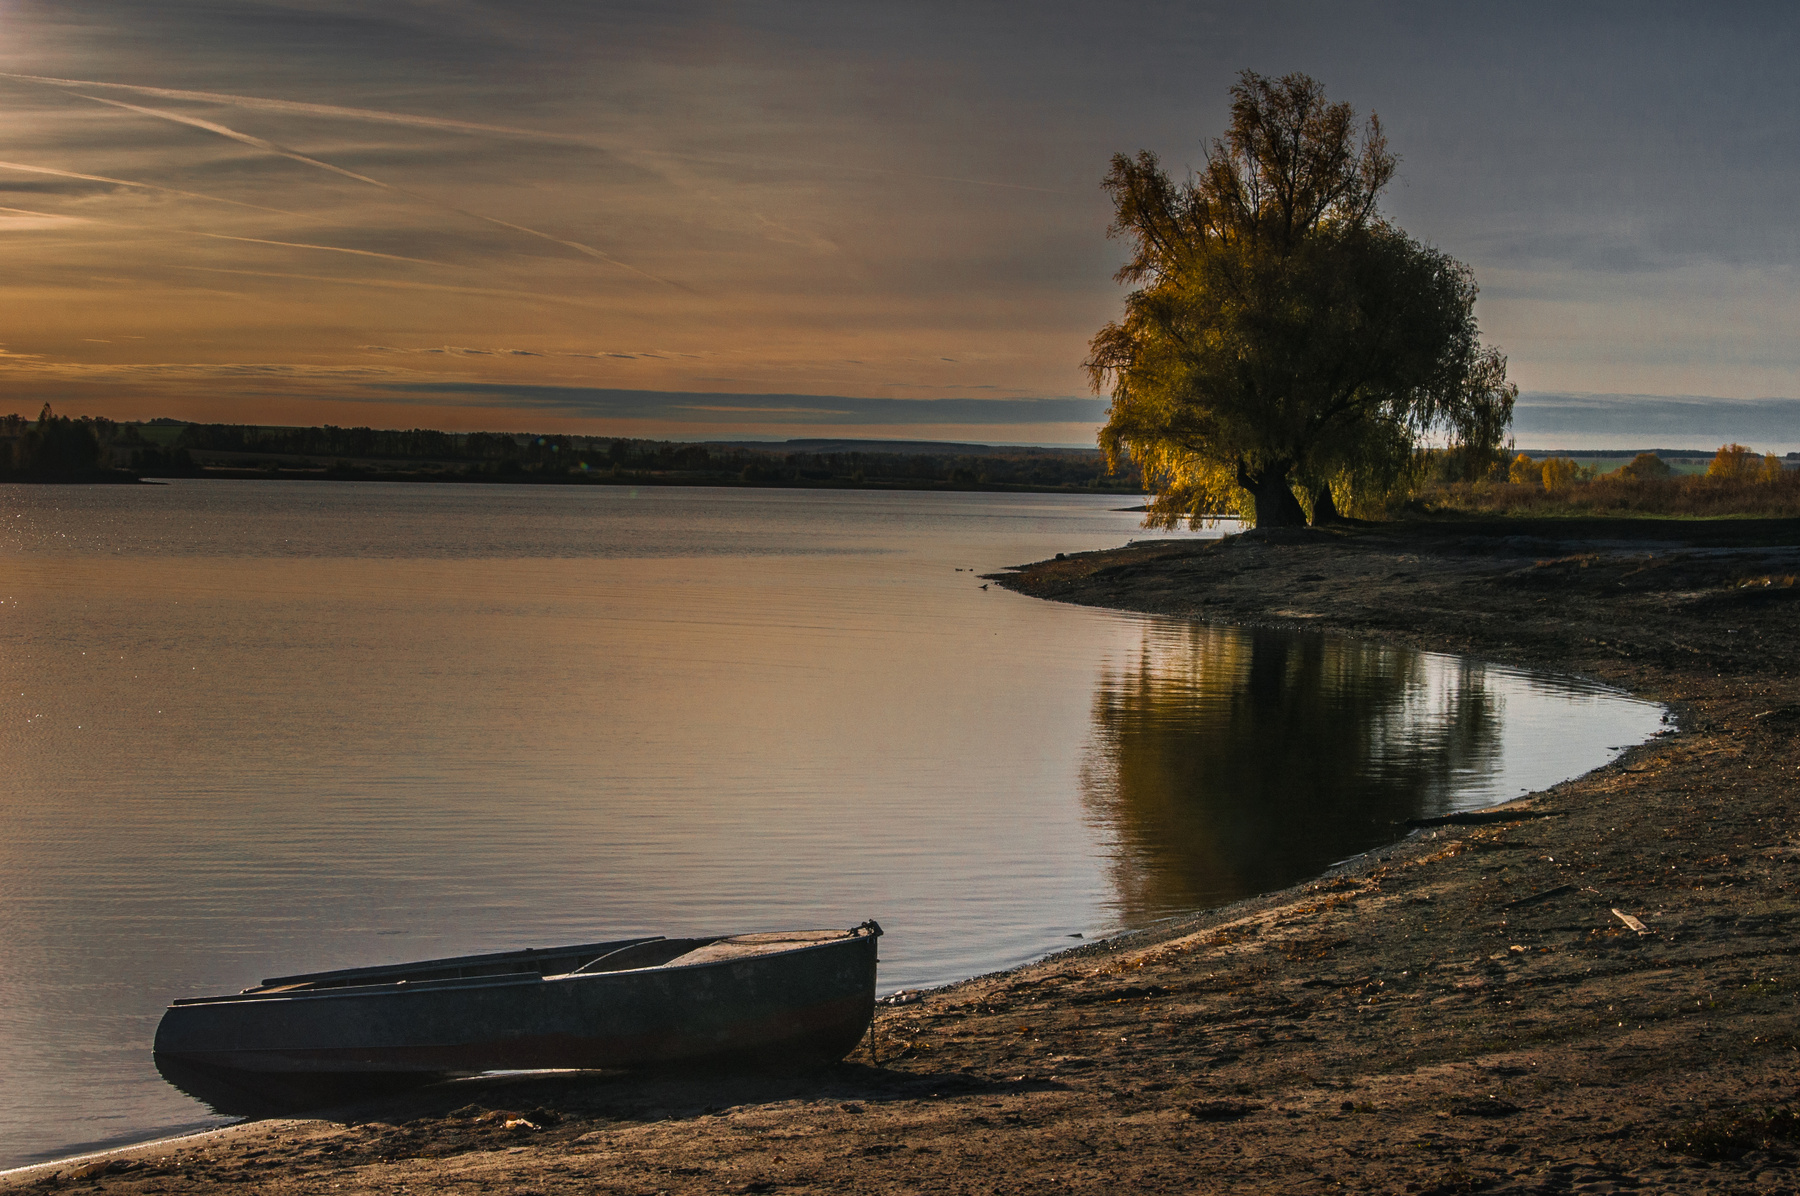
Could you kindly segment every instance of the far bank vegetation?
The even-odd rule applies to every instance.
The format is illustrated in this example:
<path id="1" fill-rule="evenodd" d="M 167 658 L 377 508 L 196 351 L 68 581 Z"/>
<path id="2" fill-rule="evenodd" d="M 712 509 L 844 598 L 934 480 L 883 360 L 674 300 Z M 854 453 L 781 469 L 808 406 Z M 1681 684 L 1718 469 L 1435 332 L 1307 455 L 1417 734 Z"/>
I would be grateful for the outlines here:
<path id="1" fill-rule="evenodd" d="M 1764 516 L 1800 516 L 1800 469 L 1787 468 L 1773 454 L 1759 454 L 1739 443 L 1721 446 L 1704 473 L 1680 476 L 1656 454 L 1644 452 L 1612 472 L 1601 474 L 1566 457 L 1533 458 L 1525 453 L 1496 461 L 1475 479 L 1457 478 L 1449 460 L 1428 455 L 1419 462 L 1415 484 L 1403 505 L 1422 513 L 1477 513 L 1534 515 L 1646 515 L 1679 517 Z"/>
<path id="2" fill-rule="evenodd" d="M 1143 476 L 1134 468 L 1109 473 L 1098 450 L 846 440 L 801 440 L 782 443 L 695 443 L 596 436 L 396 429 L 207 424 L 161 419 L 138 423 L 56 415 L 47 404 L 35 421 L 0 415 L 0 480 L 86 481 L 184 477 L 618 485 L 675 485 L 984 491 L 1141 493 Z"/>

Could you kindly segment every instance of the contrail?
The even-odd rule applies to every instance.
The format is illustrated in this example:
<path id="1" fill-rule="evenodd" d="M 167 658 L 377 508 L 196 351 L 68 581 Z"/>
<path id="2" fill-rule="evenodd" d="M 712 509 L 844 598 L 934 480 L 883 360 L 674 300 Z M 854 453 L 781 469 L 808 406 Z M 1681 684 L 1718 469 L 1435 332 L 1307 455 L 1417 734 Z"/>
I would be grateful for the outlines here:
<path id="1" fill-rule="evenodd" d="M 604 253 L 604 252 L 579 242 L 558 238 L 553 235 L 502 220 L 440 203 L 448 210 L 504 228 L 557 243 L 611 264 L 634 272 L 653 280 L 691 293 L 691 288 L 647 272 Z M 437 204 L 441 201 L 426 200 Z"/>
<path id="2" fill-rule="evenodd" d="M 218 104 L 256 110 L 396 124 L 474 134 L 496 135 L 579 145 L 605 150 L 607 146 L 589 137 L 516 127 L 425 116 L 389 111 L 210 92 L 172 89 L 98 81 L 78 80 L 0 72 L 0 77 L 63 87 L 103 88 L 168 99 Z"/>
<path id="3" fill-rule="evenodd" d="M 0 206 L 0 212 L 39 217 L 50 220 L 99 225 L 105 227 L 182 236 L 189 236 L 347 254 L 449 268 L 459 268 L 448 263 L 353 248 L 238 236 L 193 230 L 157 228 L 117 221 L 96 220 L 86 217 L 75 217 L 20 208 Z"/>
<path id="4" fill-rule="evenodd" d="M 780 167 L 839 172 L 950 183 L 987 188 L 1067 196 L 1075 194 L 1067 190 L 996 181 L 861 166 L 845 163 L 827 163 L 744 154 L 701 154 L 651 149 L 639 149 L 630 152 L 644 157 L 672 159 L 705 164 L 760 168 Z"/>
<path id="5" fill-rule="evenodd" d="M 0 77 L 60 87 L 104 88 L 163 98 L 240 107 L 246 109 L 394 124 L 478 135 L 500 136 L 587 147 L 628 160 L 648 156 L 703 163 L 773 167 L 777 166 L 907 178 L 1041 194 L 1070 195 L 1067 190 L 991 180 L 929 174 L 835 162 L 830 163 L 740 155 L 699 154 L 649 149 L 624 150 L 589 136 L 388 111 L 222 93 L 161 88 L 109 82 L 67 79 L 1 72 Z"/>
<path id="6" fill-rule="evenodd" d="M 231 205 L 294 218 L 314 220 L 319 218 L 307 215 L 226 198 L 139 182 L 8 161 L 0 161 L 0 169 L 47 175 L 142 189 L 178 196 Z"/>
<path id="7" fill-rule="evenodd" d="M 195 272 L 308 281 L 399 290 L 415 290 L 507 298 L 536 302 L 573 306 L 591 310 L 603 309 L 606 305 L 589 299 L 555 294 L 492 288 L 471 287 L 396 279 L 349 278 L 338 276 L 289 272 L 237 269 L 179 264 L 170 268 Z"/>
<path id="8" fill-rule="evenodd" d="M 144 107 L 101 97 L 80 95 L 84 99 L 141 114 L 201 129 L 277 155 L 332 172 L 382 189 L 398 191 L 399 189 L 377 179 L 327 163 L 254 136 L 211 121 L 165 110 Z"/>
<path id="9" fill-rule="evenodd" d="M 126 103 L 121 101 L 75 93 L 84 99 L 151 117 L 198 128 L 269 153 L 321 169 L 473 219 L 561 245 L 661 284 L 692 292 L 691 288 L 641 269 L 593 247 L 538 230 L 467 210 L 445 202 L 321 160 L 269 141 L 215 122 L 175 112 Z"/>
<path id="10" fill-rule="evenodd" d="M 343 247 L 221 234 L 187 230 L 168 230 L 183 235 L 196 236 L 240 242 L 332 252 L 455 269 L 453 264 L 387 253 Z"/>
<path id="11" fill-rule="evenodd" d="M 61 223 L 91 223 L 86 218 L 67 216 L 62 214 L 41 212 L 28 209 L 0 206 L 0 212 L 36 217 Z"/>

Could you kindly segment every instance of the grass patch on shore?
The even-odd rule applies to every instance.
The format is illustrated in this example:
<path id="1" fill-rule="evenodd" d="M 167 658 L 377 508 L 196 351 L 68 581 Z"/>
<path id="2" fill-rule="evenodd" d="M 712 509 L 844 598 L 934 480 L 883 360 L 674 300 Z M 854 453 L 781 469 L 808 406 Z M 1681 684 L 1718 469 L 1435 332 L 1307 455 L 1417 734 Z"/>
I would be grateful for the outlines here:
<path id="1" fill-rule="evenodd" d="M 1473 482 L 1440 482 L 1423 487 L 1409 506 L 1429 514 L 1470 513 L 1533 517 L 1612 516 L 1686 518 L 1765 517 L 1800 517 L 1800 470 L 1782 470 L 1778 475 L 1766 477 L 1694 476 L 1648 479 L 1612 474 L 1547 489 L 1541 483 L 1486 479 Z"/>

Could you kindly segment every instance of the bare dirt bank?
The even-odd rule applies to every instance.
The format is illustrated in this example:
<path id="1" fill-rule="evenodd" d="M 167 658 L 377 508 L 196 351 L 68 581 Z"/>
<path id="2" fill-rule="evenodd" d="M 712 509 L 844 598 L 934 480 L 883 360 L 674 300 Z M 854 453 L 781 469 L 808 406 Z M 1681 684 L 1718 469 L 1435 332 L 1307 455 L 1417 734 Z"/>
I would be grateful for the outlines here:
<path id="1" fill-rule="evenodd" d="M 1800 832 L 1793 798 L 1800 774 L 1800 525 L 1591 522 L 1390 526 L 1148 545 L 1042 563 L 1005 576 L 1004 584 L 1041 597 L 1230 622 L 1315 628 L 1587 674 L 1673 704 L 1682 728 L 1592 774 L 1511 805 L 1504 820 L 1429 828 L 1324 880 L 927 995 L 923 1003 L 882 1010 L 873 1049 L 822 1075 L 767 1079 L 568 1077 L 448 1085 L 313 1121 L 258 1123 L 219 1136 L 19 1174 L 9 1186 L 115 1191 L 838 1192 L 1244 1191 L 1257 1192 L 1794 1191 L 1800 1184 L 1795 1087 L 1800 1060 Z"/>

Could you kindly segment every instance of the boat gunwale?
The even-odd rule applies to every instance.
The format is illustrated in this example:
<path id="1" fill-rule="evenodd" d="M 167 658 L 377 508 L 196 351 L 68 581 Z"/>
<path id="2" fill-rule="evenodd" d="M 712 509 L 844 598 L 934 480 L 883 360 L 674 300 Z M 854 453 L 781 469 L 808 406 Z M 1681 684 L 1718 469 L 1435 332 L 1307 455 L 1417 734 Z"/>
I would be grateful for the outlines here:
<path id="1" fill-rule="evenodd" d="M 676 959 L 663 964 L 589 973 L 577 971 L 547 974 L 524 972 L 412 982 L 397 980 L 386 983 L 316 989 L 270 990 L 251 989 L 240 993 L 172 1000 L 169 1010 L 218 1004 L 272 1001 L 402 996 L 418 993 L 440 993 L 464 988 L 520 986 L 558 982 L 596 981 L 612 977 L 733 966 L 840 946 L 865 938 L 879 937 L 859 927 L 843 932 L 841 937 L 740 957 L 681 964 Z M 562 949 L 538 950 L 541 955 L 552 956 Z M 728 935 L 714 938 L 714 942 L 738 936 Z"/>
<path id="2" fill-rule="evenodd" d="M 528 962 L 534 958 L 554 958 L 565 955 L 600 954 L 666 939 L 664 935 L 648 935 L 631 938 L 544 948 L 528 948 L 430 959 L 391 964 L 368 965 L 266 978 L 248 992 L 280 985 L 294 985 L 331 980 L 468 966 L 495 965 L 511 961 Z"/>

